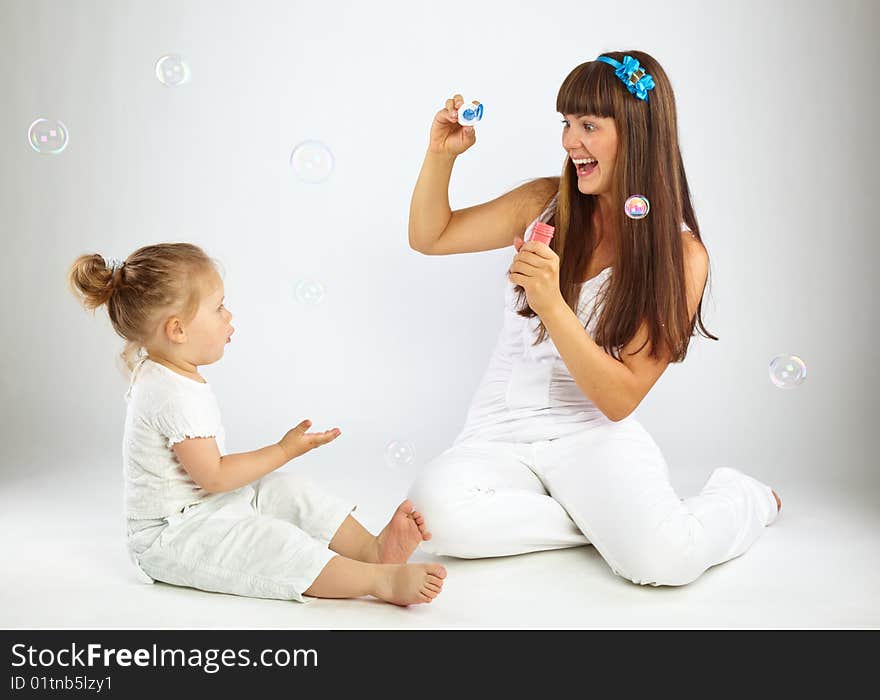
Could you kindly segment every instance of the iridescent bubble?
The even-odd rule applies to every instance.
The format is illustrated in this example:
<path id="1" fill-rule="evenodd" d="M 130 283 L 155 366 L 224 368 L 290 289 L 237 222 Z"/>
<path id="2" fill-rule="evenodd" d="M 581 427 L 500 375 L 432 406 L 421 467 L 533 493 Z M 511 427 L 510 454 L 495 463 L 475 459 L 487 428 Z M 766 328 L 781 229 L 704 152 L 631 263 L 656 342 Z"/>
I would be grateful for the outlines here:
<path id="1" fill-rule="evenodd" d="M 301 280 L 296 284 L 295 291 L 295 296 L 298 301 L 305 304 L 315 305 L 320 303 L 324 298 L 325 294 L 325 290 L 322 284 L 315 280 Z"/>
<path id="2" fill-rule="evenodd" d="M 175 54 L 171 54 L 160 57 L 157 62 L 155 67 L 156 75 L 159 81 L 165 85 L 171 87 L 176 87 L 182 85 L 188 81 L 190 77 L 190 70 L 188 65 L 181 56 Z"/>
<path id="3" fill-rule="evenodd" d="M 385 459 L 389 466 L 395 467 L 399 467 L 411 465 L 415 458 L 415 446 L 410 442 L 393 440 L 385 447 Z"/>
<path id="4" fill-rule="evenodd" d="M 802 359 L 797 356 L 791 355 L 778 355 L 771 360 L 769 367 L 769 372 L 770 378 L 774 385 L 779 388 L 788 389 L 798 386 L 805 380 L 807 371 L 806 366 Z"/>
<path id="5" fill-rule="evenodd" d="M 293 150 L 290 157 L 290 163 L 297 177 L 306 183 L 319 183 L 329 178 L 334 166 L 334 158 L 329 148 L 319 141 L 310 140 L 298 144 Z"/>
<path id="6" fill-rule="evenodd" d="M 50 154 L 59 154 L 67 147 L 69 134 L 67 128 L 62 122 L 39 118 L 32 123 L 28 132 L 28 141 L 32 148 L 39 153 Z"/>
<path id="7" fill-rule="evenodd" d="M 631 195 L 625 202 L 624 208 L 627 216 L 632 219 L 641 219 L 646 217 L 650 208 L 650 204 L 647 198 L 642 195 Z"/>

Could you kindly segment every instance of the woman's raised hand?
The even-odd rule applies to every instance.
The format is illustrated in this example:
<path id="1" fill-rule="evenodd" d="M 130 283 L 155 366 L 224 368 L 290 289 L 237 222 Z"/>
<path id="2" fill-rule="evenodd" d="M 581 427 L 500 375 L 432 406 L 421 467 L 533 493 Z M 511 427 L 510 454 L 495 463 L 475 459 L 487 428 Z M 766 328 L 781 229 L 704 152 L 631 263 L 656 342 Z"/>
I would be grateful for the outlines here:
<path id="1" fill-rule="evenodd" d="M 429 142 L 429 152 L 444 155 L 458 156 L 472 146 L 476 140 L 475 130 L 473 126 L 463 126 L 458 123 L 458 110 L 465 103 L 461 94 L 457 94 L 446 101 L 445 107 L 436 114 L 432 123 Z"/>

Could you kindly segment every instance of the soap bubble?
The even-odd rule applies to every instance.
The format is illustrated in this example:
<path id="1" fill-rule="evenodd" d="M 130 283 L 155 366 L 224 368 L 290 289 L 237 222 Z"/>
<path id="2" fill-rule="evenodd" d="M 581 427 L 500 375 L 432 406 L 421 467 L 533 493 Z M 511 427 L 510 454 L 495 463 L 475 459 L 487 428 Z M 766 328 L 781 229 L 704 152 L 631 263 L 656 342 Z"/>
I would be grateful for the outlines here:
<path id="1" fill-rule="evenodd" d="M 32 123 L 28 131 L 28 142 L 37 153 L 54 154 L 60 153 L 67 147 L 69 134 L 67 128 L 62 122 L 39 118 Z"/>
<path id="2" fill-rule="evenodd" d="M 650 208 L 650 204 L 647 198 L 642 195 L 633 195 L 628 197 L 624 206 L 626 215 L 632 219 L 641 219 L 646 217 Z"/>
<path id="3" fill-rule="evenodd" d="M 176 87 L 188 82 L 190 75 L 190 70 L 188 64 L 178 55 L 172 54 L 163 56 L 158 60 L 155 67 L 156 75 L 159 81 L 165 85 L 171 87 Z"/>
<path id="4" fill-rule="evenodd" d="M 415 446 L 410 442 L 393 440 L 385 447 L 385 459 L 389 466 L 398 467 L 411 465 L 415 458 Z"/>
<path id="5" fill-rule="evenodd" d="M 319 183 L 329 178 L 334 166 L 334 158 L 329 148 L 319 141 L 310 140 L 298 144 L 293 150 L 290 157 L 290 163 L 295 173 L 302 181 L 310 183 Z"/>
<path id="6" fill-rule="evenodd" d="M 302 303 L 312 305 L 319 304 L 323 299 L 325 295 L 325 290 L 322 284 L 315 280 L 301 280 L 296 285 L 294 293 L 297 300 Z"/>
<path id="7" fill-rule="evenodd" d="M 780 388 L 789 389 L 800 385 L 806 377 L 806 366 L 802 359 L 793 355 L 778 355 L 771 360 L 769 367 L 769 372 L 770 378 L 774 385 Z"/>

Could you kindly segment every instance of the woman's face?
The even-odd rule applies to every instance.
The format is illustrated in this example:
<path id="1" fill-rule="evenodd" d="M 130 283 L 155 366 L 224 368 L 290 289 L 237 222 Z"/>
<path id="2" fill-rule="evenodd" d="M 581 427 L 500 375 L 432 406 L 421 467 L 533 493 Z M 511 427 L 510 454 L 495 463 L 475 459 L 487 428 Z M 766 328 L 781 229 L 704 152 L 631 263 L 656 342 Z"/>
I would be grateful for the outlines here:
<path id="1" fill-rule="evenodd" d="M 617 150 L 617 132 L 614 119 L 598 117 L 590 115 L 563 114 L 563 122 L 562 143 L 569 156 L 572 168 L 576 170 L 578 187 L 580 193 L 597 195 L 610 191 Z M 584 160 L 594 160 L 596 164 L 590 163 L 583 164 Z"/>

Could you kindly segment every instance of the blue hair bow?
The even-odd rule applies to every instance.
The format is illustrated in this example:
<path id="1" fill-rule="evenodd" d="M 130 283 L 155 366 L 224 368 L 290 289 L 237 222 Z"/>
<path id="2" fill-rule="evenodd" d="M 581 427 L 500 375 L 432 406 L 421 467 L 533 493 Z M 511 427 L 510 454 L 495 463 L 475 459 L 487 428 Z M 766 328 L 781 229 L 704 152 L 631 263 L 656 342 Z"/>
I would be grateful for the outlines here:
<path id="1" fill-rule="evenodd" d="M 644 101 L 648 101 L 648 91 L 655 87 L 653 77 L 649 75 L 636 59 L 629 55 L 625 56 L 622 63 L 610 57 L 599 55 L 596 60 L 601 61 L 615 67 L 615 74 L 624 84 L 632 95 Z"/>

